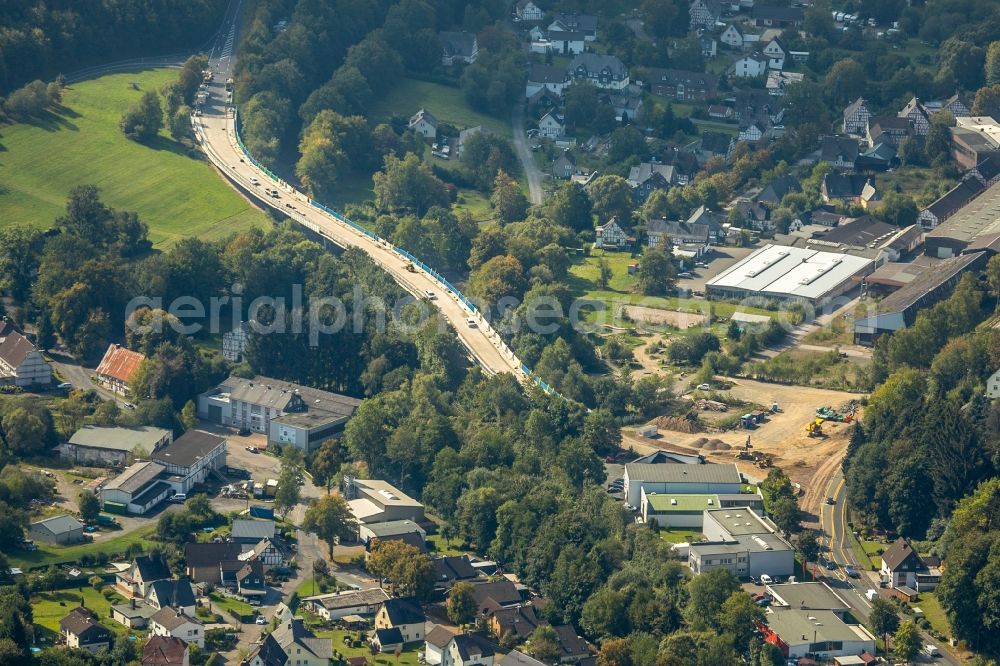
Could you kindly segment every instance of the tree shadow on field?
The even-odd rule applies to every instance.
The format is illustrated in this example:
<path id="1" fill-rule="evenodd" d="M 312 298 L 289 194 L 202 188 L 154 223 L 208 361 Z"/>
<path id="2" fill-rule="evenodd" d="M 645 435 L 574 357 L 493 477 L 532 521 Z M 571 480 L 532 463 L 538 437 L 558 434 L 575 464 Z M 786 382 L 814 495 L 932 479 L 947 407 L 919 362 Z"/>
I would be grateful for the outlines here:
<path id="1" fill-rule="evenodd" d="M 159 135 L 149 141 L 142 142 L 142 145 L 154 150 L 170 152 L 184 157 L 188 157 L 187 148 L 181 143 L 163 136 Z"/>
<path id="2" fill-rule="evenodd" d="M 38 116 L 33 117 L 24 122 L 25 124 L 41 128 L 46 131 L 53 132 L 64 130 L 79 131 L 78 126 L 62 116 L 49 110 L 45 110 Z M 79 117 L 78 113 L 75 117 Z"/>
<path id="3" fill-rule="evenodd" d="M 74 119 L 82 117 L 82 114 L 71 108 L 61 104 L 56 106 L 56 112 L 61 116 Z"/>

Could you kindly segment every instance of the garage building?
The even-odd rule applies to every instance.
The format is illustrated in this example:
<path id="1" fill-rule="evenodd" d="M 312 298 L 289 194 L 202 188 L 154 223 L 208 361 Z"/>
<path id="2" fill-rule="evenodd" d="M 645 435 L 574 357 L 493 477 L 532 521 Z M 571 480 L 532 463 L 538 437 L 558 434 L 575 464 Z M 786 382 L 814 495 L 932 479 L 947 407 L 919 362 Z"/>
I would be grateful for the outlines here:
<path id="1" fill-rule="evenodd" d="M 706 282 L 706 293 L 709 298 L 732 300 L 760 297 L 782 301 L 807 301 L 816 305 L 827 299 L 837 297 L 860 285 L 862 278 L 874 270 L 875 262 L 870 258 L 804 248 L 781 246 L 768 244 Z"/>
<path id="2" fill-rule="evenodd" d="M 147 512 L 161 502 L 175 493 L 170 483 L 163 479 L 167 469 L 162 465 L 148 460 L 130 465 L 118 476 L 107 483 L 99 492 L 104 510 L 112 513 L 141 515 Z"/>
<path id="3" fill-rule="evenodd" d="M 146 452 L 136 457 L 147 457 L 156 450 L 170 443 L 174 439 L 170 430 L 146 426 L 134 427 L 112 427 L 85 425 L 74 433 L 66 444 L 60 447 L 62 458 L 78 464 L 115 465 L 126 466 L 131 453 Z"/>
<path id="4" fill-rule="evenodd" d="M 84 524 L 70 515 L 60 515 L 51 517 L 37 522 L 31 523 L 29 531 L 31 538 L 44 543 L 56 545 L 63 545 L 81 542 L 84 538 Z"/>

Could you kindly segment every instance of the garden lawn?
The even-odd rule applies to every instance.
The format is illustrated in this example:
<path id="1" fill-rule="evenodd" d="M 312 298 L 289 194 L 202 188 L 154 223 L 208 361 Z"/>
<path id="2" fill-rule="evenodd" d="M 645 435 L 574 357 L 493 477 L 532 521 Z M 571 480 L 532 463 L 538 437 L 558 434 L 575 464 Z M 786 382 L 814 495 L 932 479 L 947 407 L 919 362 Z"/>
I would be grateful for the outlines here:
<path id="1" fill-rule="evenodd" d="M 213 593 L 209 595 L 213 604 L 216 608 L 228 611 L 233 611 L 242 616 L 249 616 L 255 614 L 255 609 L 249 604 L 217 593 Z M 227 617 L 224 613 L 223 615 L 226 620 L 232 619 L 232 615 Z"/>
<path id="2" fill-rule="evenodd" d="M 418 653 L 423 650 L 423 642 L 411 643 L 404 648 L 398 659 L 392 653 L 372 655 L 365 641 L 362 641 L 361 647 L 350 647 L 343 642 L 344 635 L 350 634 L 356 639 L 358 631 L 349 632 L 342 630 L 317 630 L 316 635 L 321 638 L 330 638 L 333 642 L 333 649 L 336 656 L 337 652 L 344 658 L 359 656 L 367 656 L 369 664 L 391 666 L 418 666 Z"/>
<path id="3" fill-rule="evenodd" d="M 367 116 L 374 122 L 386 122 L 394 115 L 409 118 L 422 108 L 428 110 L 441 122 L 453 125 L 459 130 L 478 125 L 490 128 L 499 133 L 505 138 L 509 138 L 512 132 L 509 119 L 496 117 L 476 112 L 469 107 L 460 88 L 406 78 L 401 81 L 371 106 Z"/>
<path id="4" fill-rule="evenodd" d="M 671 529 L 659 529 L 660 538 L 669 543 L 689 543 L 694 541 L 698 541 L 701 537 L 701 532 L 697 530 Z"/>
<path id="5" fill-rule="evenodd" d="M 859 540 L 860 544 L 865 556 L 869 559 L 874 570 L 878 570 L 881 565 L 881 553 L 890 547 L 891 544 L 886 544 L 879 541 L 869 540 Z"/>
<path id="6" fill-rule="evenodd" d="M 919 599 L 914 605 L 922 609 L 924 616 L 936 632 L 942 634 L 950 639 L 952 635 L 950 624 L 946 614 L 934 592 L 920 592 Z"/>
<path id="7" fill-rule="evenodd" d="M 92 183 L 100 188 L 103 202 L 114 208 L 136 211 L 149 228 L 150 239 L 159 247 L 167 247 L 183 237 L 218 238 L 249 227 L 270 225 L 269 218 L 230 188 L 208 162 L 188 157 L 185 147 L 171 139 L 165 129 L 150 147 L 127 140 L 118 127 L 122 114 L 148 90 L 159 90 L 163 84 L 177 78 L 177 70 L 153 69 L 105 76 L 72 85 L 66 90 L 62 109 L 41 119 L 3 128 L 0 132 L 0 225 L 23 223 L 46 229 L 64 212 L 67 195 L 73 186 Z M 132 81 L 138 83 L 138 91 L 131 87 Z"/>
<path id="8" fill-rule="evenodd" d="M 18 551 L 7 554 L 11 566 L 26 569 L 55 564 L 77 562 L 82 556 L 103 554 L 110 555 L 124 553 L 132 544 L 139 543 L 145 544 L 147 539 L 156 529 L 156 525 L 148 525 L 131 532 L 110 538 L 100 537 L 97 541 L 70 546 L 58 546 L 36 542 L 37 550 L 32 552 Z"/>
<path id="9" fill-rule="evenodd" d="M 85 606 L 97 614 L 102 624 L 120 634 L 128 633 L 127 628 L 111 619 L 111 605 L 124 602 L 123 598 L 117 595 L 113 596 L 111 601 L 106 600 L 101 593 L 88 585 L 79 590 L 72 589 L 41 593 L 33 597 L 31 602 L 34 624 L 44 629 L 46 634 L 50 633 L 59 634 L 59 622 L 75 607 L 80 605 L 81 599 Z"/>

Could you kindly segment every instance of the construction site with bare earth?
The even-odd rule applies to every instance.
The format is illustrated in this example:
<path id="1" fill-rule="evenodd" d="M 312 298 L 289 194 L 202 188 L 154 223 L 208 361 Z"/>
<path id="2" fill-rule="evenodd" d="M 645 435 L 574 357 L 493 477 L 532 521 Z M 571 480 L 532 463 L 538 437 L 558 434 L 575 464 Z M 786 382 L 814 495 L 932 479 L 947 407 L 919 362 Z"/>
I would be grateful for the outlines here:
<path id="1" fill-rule="evenodd" d="M 735 463 L 748 479 L 762 479 L 770 466 L 780 467 L 802 491 L 801 508 L 808 514 L 818 514 L 826 489 L 839 468 L 850 438 L 850 423 L 860 416 L 859 407 L 862 394 L 806 387 L 771 384 L 745 379 L 727 379 L 730 389 L 712 395 L 720 399 L 700 398 L 692 402 L 692 411 L 698 414 L 697 421 L 674 416 L 657 418 L 645 425 L 623 431 L 624 444 L 640 451 L 659 449 L 702 455 L 707 461 L 717 463 Z"/>

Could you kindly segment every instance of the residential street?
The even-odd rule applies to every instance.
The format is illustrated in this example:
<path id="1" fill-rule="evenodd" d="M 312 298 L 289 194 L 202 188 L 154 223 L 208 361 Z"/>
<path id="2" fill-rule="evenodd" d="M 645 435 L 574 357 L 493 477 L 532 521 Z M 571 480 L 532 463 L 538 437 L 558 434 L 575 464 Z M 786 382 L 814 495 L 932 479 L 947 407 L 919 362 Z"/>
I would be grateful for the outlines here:
<path id="1" fill-rule="evenodd" d="M 542 175 L 535 161 L 528 145 L 524 127 L 524 105 L 520 104 L 514 107 L 511 117 L 515 150 L 524 170 L 529 189 L 529 201 L 533 204 L 541 204 L 543 200 Z"/>

